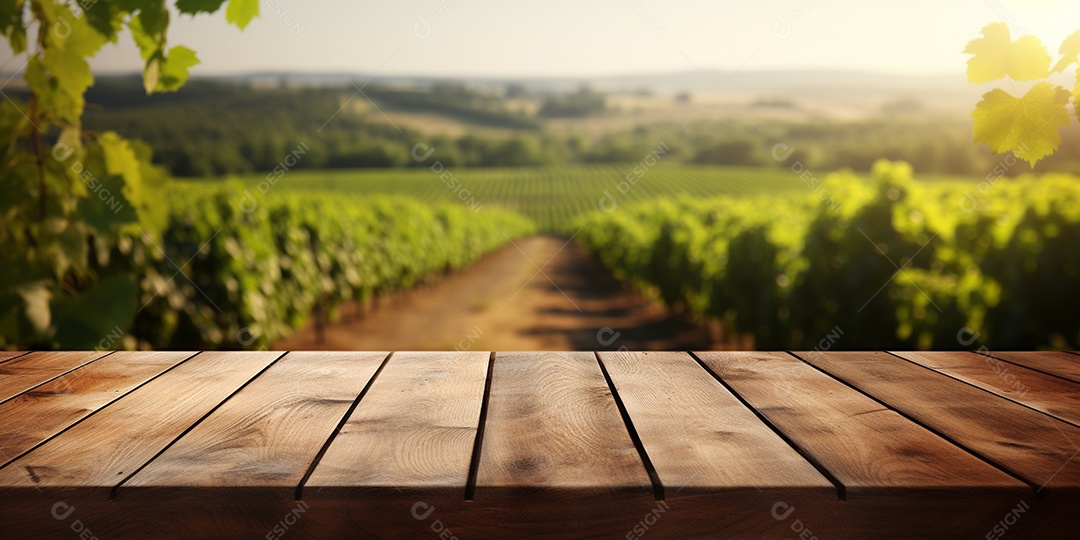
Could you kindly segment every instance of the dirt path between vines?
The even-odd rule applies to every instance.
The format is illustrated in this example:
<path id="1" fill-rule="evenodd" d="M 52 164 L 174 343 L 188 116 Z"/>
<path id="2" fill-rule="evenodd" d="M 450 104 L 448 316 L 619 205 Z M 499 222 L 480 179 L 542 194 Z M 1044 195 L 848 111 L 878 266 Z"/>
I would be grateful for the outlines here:
<path id="1" fill-rule="evenodd" d="M 365 310 L 353 305 L 345 307 L 341 322 L 326 326 L 323 342 L 319 341 L 312 325 L 274 346 L 277 350 L 613 350 L 625 347 L 630 350 L 688 350 L 713 346 L 705 330 L 667 312 L 661 307 L 619 283 L 575 242 L 555 236 L 536 236 L 522 239 L 491 254 L 474 265 L 408 292 L 384 295 Z"/>

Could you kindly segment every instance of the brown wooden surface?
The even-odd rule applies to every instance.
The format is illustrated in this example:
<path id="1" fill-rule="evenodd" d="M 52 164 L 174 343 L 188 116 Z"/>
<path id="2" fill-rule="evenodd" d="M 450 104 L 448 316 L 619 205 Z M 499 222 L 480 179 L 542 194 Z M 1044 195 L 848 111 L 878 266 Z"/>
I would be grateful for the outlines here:
<path id="1" fill-rule="evenodd" d="M 0 405 L 0 467 L 11 460 L 113 401 L 122 397 L 128 392 L 195 354 L 190 352 L 116 352 L 69 374 L 41 385 Z"/>
<path id="2" fill-rule="evenodd" d="M 0 470 L 0 490 L 16 487 L 111 488 L 141 467 L 281 354 L 277 353 L 254 354 L 205 352 L 130 394 L 113 405 L 75 425 L 60 437 L 55 438 Z"/>
<path id="3" fill-rule="evenodd" d="M 1020 366 L 1007 364 L 993 358 L 966 352 L 899 352 L 898 356 L 1006 398 L 1028 406 L 1080 427 L 1080 383 L 1076 383 Z"/>
<path id="4" fill-rule="evenodd" d="M 124 484 L 120 492 L 143 492 L 152 487 L 269 487 L 285 489 L 290 496 L 299 484 L 320 449 L 388 353 L 290 352 L 280 359 L 256 380 L 232 397 L 218 410 Z"/>
<path id="5" fill-rule="evenodd" d="M 982 536 L 992 525 L 985 517 L 1002 514 L 1032 492 L 1028 486 L 866 396 L 785 352 L 736 353 L 732 352 L 696 353 L 705 365 L 839 482 L 848 502 L 843 519 L 862 523 L 867 527 L 888 519 L 888 511 L 899 501 L 924 505 L 919 511 L 924 515 L 939 515 L 942 519 L 921 521 L 914 529 L 897 522 L 890 532 L 901 538 L 934 535 L 961 537 Z"/>
<path id="6" fill-rule="evenodd" d="M 554 352 L 534 353 L 498 353 L 494 361 L 487 415 L 476 479 L 475 504 L 486 509 L 534 504 L 534 511 L 524 521 L 501 515 L 500 521 L 510 525 L 506 532 L 513 534 L 546 527 L 554 534 L 568 534 L 568 530 L 552 528 L 571 522 L 580 522 L 585 515 L 601 516 L 579 532 L 601 534 L 618 523 L 627 526 L 647 511 L 654 498 L 649 476 L 628 433 L 594 354 L 589 352 Z"/>
<path id="7" fill-rule="evenodd" d="M 769 515 L 771 506 L 782 499 L 812 515 L 821 513 L 822 505 L 833 505 L 839 498 L 835 486 L 795 450 L 744 406 L 687 353 L 663 352 L 610 352 L 597 355 L 605 366 L 663 486 L 664 498 L 672 502 L 672 510 L 679 521 L 702 519 L 696 526 L 716 537 L 773 535 L 783 531 L 783 522 L 761 518 Z M 708 518 L 713 512 L 726 516 L 723 522 Z M 805 516 L 804 521 L 814 521 L 819 518 Z"/>
<path id="8" fill-rule="evenodd" d="M 280 353 L 276 352 L 124 353 L 71 352 L 0 356 L 0 451 L 12 455 L 0 462 L 0 536 L 7 538 L 471 538 L 926 538 L 1073 537 L 1080 526 L 1080 447 L 1076 388 L 1068 369 L 1078 356 L 1061 353 L 999 353 L 1004 367 L 974 353 L 541 353 L 434 352 L 426 353 Z"/>
<path id="9" fill-rule="evenodd" d="M 409 487 L 455 489 L 463 497 L 481 407 L 489 354 L 482 352 L 400 352 L 394 354 L 329 447 L 308 481 L 305 491 L 351 490 L 372 487 L 400 488 Z"/>
<path id="10" fill-rule="evenodd" d="M 26 354 L 28 354 L 27 352 L 13 351 L 0 351 L 0 363 L 2 363 Z"/>
<path id="11" fill-rule="evenodd" d="M 929 369 L 897 358 L 885 352 L 841 352 L 819 353 L 796 353 L 811 364 L 851 385 L 1017 476 L 1036 488 L 1072 490 L 1080 485 L 1080 460 L 1075 459 L 1080 449 L 1080 428 Z"/>
<path id="12" fill-rule="evenodd" d="M 1080 383 L 1080 357 L 1076 353 L 1060 352 L 1010 352 L 984 351 L 980 353 L 1000 360 L 1040 371 L 1076 382 Z"/>
<path id="13" fill-rule="evenodd" d="M 33 352 L 10 360 L 0 365 L 0 404 L 28 390 L 105 356 L 106 352 L 92 351 L 94 352 Z"/>
<path id="14" fill-rule="evenodd" d="M 898 489 L 966 490 L 972 488 L 1005 488 L 1017 494 L 1026 489 L 1025 485 L 877 402 L 786 353 L 749 353 L 707 352 L 698 353 L 703 362 L 782 432 L 835 476 L 845 489 L 848 498 L 855 499 L 861 496 L 893 492 Z"/>

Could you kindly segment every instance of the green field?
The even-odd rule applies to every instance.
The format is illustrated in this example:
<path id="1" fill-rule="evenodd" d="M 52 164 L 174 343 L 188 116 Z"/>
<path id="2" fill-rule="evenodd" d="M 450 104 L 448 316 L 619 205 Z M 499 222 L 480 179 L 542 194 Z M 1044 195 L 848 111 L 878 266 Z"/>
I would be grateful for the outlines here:
<path id="1" fill-rule="evenodd" d="M 289 171 L 273 182 L 274 175 L 249 175 L 240 178 L 254 195 L 258 195 L 257 187 L 262 183 L 267 193 L 288 191 L 333 192 L 354 195 L 387 194 L 406 195 L 425 202 L 442 202 L 455 201 L 468 206 L 514 210 L 532 218 L 541 231 L 564 231 L 574 217 L 600 209 L 602 199 L 607 209 L 662 197 L 685 195 L 697 198 L 767 194 L 811 190 L 800 176 L 788 169 L 658 164 L 650 168 L 643 165 L 622 165 L 584 165 L 538 168 L 494 169 L 451 169 L 441 174 L 428 168 L 307 171 L 299 170 Z M 824 180 L 826 171 L 813 171 L 817 180 Z M 215 180 L 195 180 L 183 184 L 204 184 Z M 606 194 L 614 198 L 613 204 Z"/>

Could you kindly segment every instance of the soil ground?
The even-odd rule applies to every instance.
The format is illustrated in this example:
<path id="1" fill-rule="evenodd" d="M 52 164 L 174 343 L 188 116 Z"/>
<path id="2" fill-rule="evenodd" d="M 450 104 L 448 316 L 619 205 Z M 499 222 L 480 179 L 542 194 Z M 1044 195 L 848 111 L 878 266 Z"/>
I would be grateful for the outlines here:
<path id="1" fill-rule="evenodd" d="M 339 322 L 325 326 L 321 341 L 313 324 L 274 346 L 279 350 L 612 350 L 687 350 L 717 347 L 706 329 L 667 312 L 665 308 L 615 280 L 595 259 L 571 239 L 552 236 L 532 236 L 508 245 L 469 267 L 409 291 L 378 296 L 369 306 L 346 305 Z"/>

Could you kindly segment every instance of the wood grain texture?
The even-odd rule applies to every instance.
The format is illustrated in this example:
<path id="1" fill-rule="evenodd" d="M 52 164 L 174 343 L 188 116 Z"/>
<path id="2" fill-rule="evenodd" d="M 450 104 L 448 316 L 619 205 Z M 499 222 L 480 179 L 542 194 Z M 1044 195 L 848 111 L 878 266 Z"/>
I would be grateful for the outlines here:
<path id="1" fill-rule="evenodd" d="M 204 352 L 138 389 L 99 413 L 94 415 L 0 470 L 0 492 L 16 488 L 43 490 L 52 487 L 68 490 L 83 488 L 98 489 L 102 498 L 126 476 L 145 464 L 211 410 L 277 358 L 281 353 L 261 352 Z"/>
<path id="2" fill-rule="evenodd" d="M 0 405 L 0 467 L 16 457 L 124 395 L 133 389 L 195 354 L 191 352 L 116 352 L 67 375 L 43 384 Z"/>
<path id="3" fill-rule="evenodd" d="M 504 534 L 517 535 L 533 530 L 546 530 L 553 536 L 601 534 L 605 531 L 628 529 L 655 501 L 650 477 L 630 436 L 594 354 L 585 352 L 559 352 L 529 353 L 509 352 L 497 354 L 493 366 L 487 416 L 476 477 L 475 506 L 503 526 Z"/>
<path id="4" fill-rule="evenodd" d="M 598 492 L 635 492 L 652 497 L 652 486 L 648 474 L 632 441 L 593 353 L 509 353 L 497 353 L 493 369 L 488 415 L 477 478 L 477 500 L 498 495 L 504 496 L 514 491 L 532 492 L 546 489 L 589 489 Z"/>
<path id="5" fill-rule="evenodd" d="M 304 487 L 304 496 L 348 492 L 355 488 L 437 488 L 455 491 L 463 498 L 483 398 L 489 352 L 401 352 L 393 355 L 327 450 Z"/>
<path id="6" fill-rule="evenodd" d="M 124 484 L 117 497 L 126 492 L 146 492 L 148 488 L 189 486 L 276 488 L 284 496 L 291 497 L 318 452 L 331 435 L 356 398 L 389 353 L 383 352 L 289 352 L 271 367 Z"/>
<path id="7" fill-rule="evenodd" d="M 25 351 L 0 351 L 0 363 L 6 362 L 10 360 L 29 353 Z"/>
<path id="8" fill-rule="evenodd" d="M 1076 383 L 990 357 L 967 352 L 896 352 L 898 356 L 1001 396 L 1018 402 L 1080 427 L 1080 383 Z"/>
<path id="9" fill-rule="evenodd" d="M 777 537 L 785 534 L 785 524 L 771 516 L 771 508 L 779 501 L 804 509 L 803 521 L 819 529 L 824 525 L 825 510 L 838 502 L 838 492 L 833 484 L 717 381 L 687 353 L 661 352 L 655 353 L 607 352 L 598 354 L 608 372 L 663 486 L 665 498 L 670 505 L 670 516 L 658 522 L 658 534 L 683 534 L 690 530 L 716 537 Z M 722 522 L 707 517 L 724 515 Z"/>
<path id="10" fill-rule="evenodd" d="M 598 354 L 605 365 L 669 497 L 688 491 L 730 489 L 752 489 L 781 486 L 816 487 L 834 493 L 833 485 L 809 463 L 761 421 L 686 353 L 626 353 L 609 352 Z"/>
<path id="11" fill-rule="evenodd" d="M 706 365 L 787 436 L 820 463 L 843 484 L 850 499 L 866 494 L 891 492 L 899 488 L 924 489 L 1011 488 L 1014 494 L 1022 495 L 1027 486 L 871 399 L 786 353 L 743 353 L 706 352 L 697 354 Z"/>
<path id="12" fill-rule="evenodd" d="M 66 352 L 32 352 L 0 364 L 0 404 L 45 382 L 90 363 L 108 354 L 107 352 L 95 351 L 85 352 L 70 351 Z"/>
<path id="13" fill-rule="evenodd" d="M 981 353 L 1004 361 L 1036 370 L 1080 383 L 1080 357 L 1074 353 L 1060 352 L 1009 352 L 987 351 Z"/>
<path id="14" fill-rule="evenodd" d="M 1080 461 L 1075 460 L 1080 442 L 1080 429 L 1064 422 L 923 367 L 882 352 L 795 353 L 813 365 L 887 404 L 892 408 L 945 436 L 1035 486 L 1048 488 L 1051 495 L 1055 490 L 1076 491 L 1080 486 Z"/>
<path id="15" fill-rule="evenodd" d="M 941 518 L 894 523 L 891 528 L 876 535 L 900 538 L 949 538 L 982 536 L 990 526 L 986 517 L 1001 515 L 1023 498 L 1033 496 L 1029 487 L 877 402 L 786 353 L 701 352 L 696 354 L 707 367 L 843 485 L 847 500 L 836 519 L 867 526 L 886 521 L 887 516 L 910 511 L 913 499 L 925 506 L 920 513 Z"/>
<path id="16" fill-rule="evenodd" d="M 199 528 L 211 523 L 218 534 L 231 537 L 263 537 L 292 510 L 307 510 L 293 499 L 297 488 L 324 444 L 328 441 L 361 392 L 387 356 L 388 352 L 289 352 L 158 457 L 120 486 L 114 500 L 127 506 L 126 516 L 117 516 L 116 529 L 142 536 L 154 536 L 161 522 L 169 520 L 173 507 L 202 507 L 197 521 L 174 525 L 175 530 L 199 537 Z"/>
<path id="17" fill-rule="evenodd" d="M 95 362 L 0 406 L 0 433 L 58 430 L 50 422 L 70 425 L 0 470 L 0 535 L 4 538 L 176 538 L 574 538 L 1000 538 L 994 528 L 1006 523 L 1009 538 L 1072 538 L 1080 525 L 1080 475 L 1067 441 L 1080 439 L 1079 429 L 1054 417 L 887 353 L 813 353 L 805 362 L 775 353 L 700 353 L 703 365 L 687 353 L 501 353 L 491 362 L 487 353 L 449 353 L 396 353 L 382 364 L 380 354 L 357 353 L 201 353 L 153 377 L 150 367 L 169 353 L 127 353 Z M 1043 495 L 985 463 L 979 455 L 1032 482 L 1047 473 L 1049 487 Z M 651 464 L 667 498 L 654 501 L 645 462 Z M 471 464 L 475 473 L 474 500 L 465 500 Z M 313 469 L 297 502 L 294 489 L 307 469 Z M 105 394 L 126 386 L 133 389 L 113 401 Z M 833 477 L 845 488 L 846 500 L 839 500 Z M 1066 386 L 1044 388 L 1043 399 Z"/>

